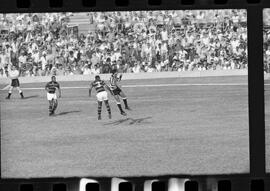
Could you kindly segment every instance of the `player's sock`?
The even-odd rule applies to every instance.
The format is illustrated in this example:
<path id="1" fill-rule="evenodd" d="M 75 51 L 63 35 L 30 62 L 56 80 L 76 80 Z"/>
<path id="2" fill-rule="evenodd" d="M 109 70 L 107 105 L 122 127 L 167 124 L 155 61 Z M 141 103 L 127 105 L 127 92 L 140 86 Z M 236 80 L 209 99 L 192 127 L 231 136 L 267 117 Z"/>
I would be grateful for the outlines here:
<path id="1" fill-rule="evenodd" d="M 121 115 L 127 116 L 126 115 L 126 114 L 123 110 L 121 106 L 121 103 L 117 103 L 117 105 L 120 111 Z"/>
<path id="2" fill-rule="evenodd" d="M 124 106 L 125 104 L 125 109 L 129 109 L 129 107 L 127 103 L 127 98 L 123 98 Z"/>
<path id="3" fill-rule="evenodd" d="M 58 101 L 56 100 L 54 100 L 54 104 L 53 113 L 55 111 L 58 105 Z"/>
<path id="4" fill-rule="evenodd" d="M 106 100 L 105 103 L 109 116 L 110 120 L 111 118 L 111 110 L 108 100 Z"/>
<path id="5" fill-rule="evenodd" d="M 21 98 L 24 98 L 23 92 L 21 90 L 20 94 Z"/>
<path id="6" fill-rule="evenodd" d="M 121 104 L 122 103 L 117 103 L 117 105 L 120 111 L 121 114 L 123 111 Z"/>
<path id="7" fill-rule="evenodd" d="M 9 92 L 7 97 L 6 98 L 6 99 L 10 99 L 11 93 Z"/>
<path id="8" fill-rule="evenodd" d="M 52 115 L 53 111 L 52 113 L 53 107 L 52 109 L 52 104 L 53 103 L 49 102 L 49 115 Z"/>
<path id="9" fill-rule="evenodd" d="M 102 102 L 98 102 L 98 120 L 102 119 L 101 118 Z"/>

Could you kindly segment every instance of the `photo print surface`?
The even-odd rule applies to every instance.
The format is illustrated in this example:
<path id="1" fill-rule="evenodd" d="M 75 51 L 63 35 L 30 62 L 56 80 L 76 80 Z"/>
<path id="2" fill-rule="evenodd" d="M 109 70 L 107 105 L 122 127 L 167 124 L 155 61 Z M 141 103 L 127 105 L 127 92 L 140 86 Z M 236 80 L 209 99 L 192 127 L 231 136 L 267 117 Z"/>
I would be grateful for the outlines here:
<path id="1" fill-rule="evenodd" d="M 249 173 L 248 81 L 247 36 L 247 21 L 246 10 L 222 9 L 224 10 L 187 10 L 111 12 L 57 13 L 0 14 L 1 38 L 0 48 L 1 78 L 0 82 L 1 108 L 1 174 L 3 178 L 91 176 L 140 176 L 177 175 Z"/>

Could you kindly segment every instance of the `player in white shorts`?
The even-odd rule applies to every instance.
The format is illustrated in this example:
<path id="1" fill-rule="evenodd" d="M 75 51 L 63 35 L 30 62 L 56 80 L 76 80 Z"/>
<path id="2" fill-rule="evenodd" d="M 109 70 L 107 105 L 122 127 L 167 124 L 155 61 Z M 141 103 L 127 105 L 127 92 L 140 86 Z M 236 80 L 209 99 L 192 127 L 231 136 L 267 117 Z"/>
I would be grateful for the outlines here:
<path id="1" fill-rule="evenodd" d="M 9 88 L 8 97 L 7 95 L 6 99 L 10 99 L 10 97 L 12 93 L 13 88 L 16 88 L 19 92 L 22 99 L 24 98 L 22 90 L 21 91 L 20 86 L 19 79 L 18 79 L 20 74 L 19 70 L 16 68 L 17 67 L 13 65 L 12 64 L 11 69 L 5 71 L 7 76 L 11 79 L 11 83 Z"/>
<path id="2" fill-rule="evenodd" d="M 112 94 L 115 99 L 120 112 L 122 115 L 126 115 L 126 114 L 122 108 L 120 99 L 121 97 L 123 101 L 125 106 L 125 109 L 130 110 L 131 110 L 128 105 L 127 101 L 127 97 L 117 83 L 121 81 L 122 77 L 122 75 L 121 74 L 118 78 L 118 74 L 116 69 L 114 69 L 111 76 L 109 86 Z"/>
<path id="3" fill-rule="evenodd" d="M 49 102 L 49 114 L 50 116 L 53 115 L 58 105 L 56 90 L 57 88 L 59 93 L 59 99 L 61 96 L 61 91 L 60 86 L 58 82 L 56 82 L 56 78 L 57 77 L 53 76 L 51 77 L 51 81 L 46 84 L 45 88 L 47 92 L 47 98 Z"/>
<path id="4" fill-rule="evenodd" d="M 95 75 L 95 81 L 90 84 L 89 95 L 91 98 L 91 94 L 92 88 L 96 88 L 95 89 L 97 93 L 96 95 L 98 104 L 98 120 L 101 120 L 101 117 L 102 103 L 104 100 L 105 106 L 106 104 L 107 111 L 109 115 L 109 119 L 111 119 L 111 111 L 108 99 L 108 95 L 105 89 L 106 87 L 108 91 L 109 89 L 109 88 L 105 83 L 104 81 L 99 78 L 101 77 L 97 75 L 96 77 Z"/>

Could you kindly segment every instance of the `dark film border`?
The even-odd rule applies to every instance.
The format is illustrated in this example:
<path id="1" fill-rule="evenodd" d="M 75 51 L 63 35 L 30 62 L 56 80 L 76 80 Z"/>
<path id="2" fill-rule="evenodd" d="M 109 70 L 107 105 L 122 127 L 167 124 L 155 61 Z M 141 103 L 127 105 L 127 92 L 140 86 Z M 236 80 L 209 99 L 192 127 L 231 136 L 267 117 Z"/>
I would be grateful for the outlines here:
<path id="1" fill-rule="evenodd" d="M 149 0 L 128 0 L 128 3 L 123 6 L 119 6 L 115 5 L 115 0 L 94 0 L 95 3 L 88 6 L 83 5 L 83 1 L 87 2 L 87 0 L 63 0 L 62 7 L 61 5 L 50 7 L 50 0 L 41 1 L 39 0 L 31 0 L 25 4 L 21 2 L 26 0 L 0 0 L 0 13 L 45 12 L 63 12 L 106 11 L 113 11 L 152 10 L 187 9 L 247 9 L 248 23 L 248 62 L 249 104 L 249 133 L 250 137 L 249 141 L 250 149 L 250 173 L 246 174 L 232 175 L 211 175 L 193 176 L 193 178 L 221 177 L 231 179 L 238 177 L 244 177 L 248 179 L 257 178 L 269 178 L 270 174 L 265 172 L 265 133 L 264 110 L 264 105 L 263 54 L 263 32 L 262 34 L 263 20 L 262 13 L 264 8 L 270 8 L 270 2 L 267 0 L 227 0 L 225 4 L 218 2 L 224 2 L 224 0 L 161 0 L 159 5 L 148 5 Z M 154 179 L 157 177 L 140 177 L 143 179 Z M 5 181 L 12 182 L 12 180 L 5 179 L 1 181 Z M 22 5 L 18 7 L 18 2 L 23 4 Z M 49 177 L 47 181 L 53 181 Z M 38 179 L 30 181 L 42 181 Z M 122 0 L 118 0 L 120 3 Z"/>

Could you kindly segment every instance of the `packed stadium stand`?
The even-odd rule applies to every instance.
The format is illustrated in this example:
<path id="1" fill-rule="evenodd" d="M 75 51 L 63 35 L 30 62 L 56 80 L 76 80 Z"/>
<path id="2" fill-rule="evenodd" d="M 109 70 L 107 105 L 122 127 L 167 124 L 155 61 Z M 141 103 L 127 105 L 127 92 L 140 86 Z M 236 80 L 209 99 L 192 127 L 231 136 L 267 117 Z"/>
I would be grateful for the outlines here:
<path id="1" fill-rule="evenodd" d="M 270 11 L 266 9 L 266 10 L 263 11 L 264 24 L 263 28 L 264 27 L 264 45 L 264 69 L 265 73 L 270 73 Z"/>
<path id="2" fill-rule="evenodd" d="M 12 14 L 0 14 L 1 39 L 0 48 L 0 75 L 5 76 L 5 70 L 12 64 L 18 66 L 21 72 L 21 76 L 70 75 L 109 73 L 115 68 L 124 73 L 156 72 L 169 71 L 220 70 L 247 69 L 247 41 L 246 10 L 213 10 L 209 11 L 199 10 L 193 11 L 154 11 L 112 12 L 66 13 Z"/>

